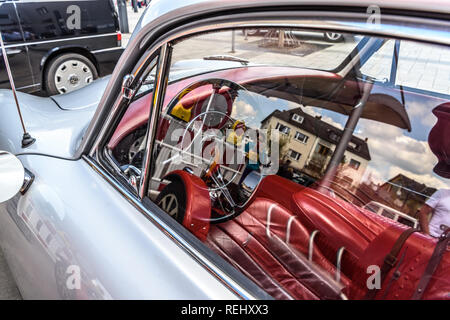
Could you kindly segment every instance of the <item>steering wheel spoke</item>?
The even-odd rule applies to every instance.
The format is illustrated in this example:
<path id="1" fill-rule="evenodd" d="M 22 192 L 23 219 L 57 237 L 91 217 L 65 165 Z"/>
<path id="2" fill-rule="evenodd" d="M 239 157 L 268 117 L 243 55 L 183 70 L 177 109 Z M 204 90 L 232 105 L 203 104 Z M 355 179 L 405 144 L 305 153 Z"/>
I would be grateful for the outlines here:
<path id="1" fill-rule="evenodd" d="M 186 155 L 201 162 L 195 166 L 202 168 L 198 171 L 202 172 L 199 176 L 205 181 L 212 201 L 223 214 L 216 218 L 211 218 L 211 222 L 220 222 L 230 219 L 238 214 L 240 197 L 236 195 L 235 190 L 231 187 L 242 173 L 242 166 L 239 171 L 232 166 L 221 166 L 229 152 L 237 152 L 241 155 L 240 145 L 245 142 L 244 135 L 247 128 L 242 119 L 232 119 L 233 109 L 240 105 L 236 99 L 242 96 L 250 96 L 244 87 L 232 81 L 221 79 L 208 79 L 196 82 L 184 89 L 172 99 L 167 108 L 169 114 L 178 120 L 177 124 L 184 123 L 182 135 L 178 145 L 182 146 L 177 153 L 176 160 L 174 156 L 164 161 L 163 165 L 173 162 Z M 186 112 L 180 111 L 180 106 L 193 114 L 186 117 Z M 177 106 L 177 111 L 172 114 L 171 110 Z M 229 140 L 230 129 L 233 135 Z M 255 105 L 251 100 L 249 105 Z M 206 85 L 209 89 L 203 90 Z M 202 154 L 194 154 L 200 152 Z"/>

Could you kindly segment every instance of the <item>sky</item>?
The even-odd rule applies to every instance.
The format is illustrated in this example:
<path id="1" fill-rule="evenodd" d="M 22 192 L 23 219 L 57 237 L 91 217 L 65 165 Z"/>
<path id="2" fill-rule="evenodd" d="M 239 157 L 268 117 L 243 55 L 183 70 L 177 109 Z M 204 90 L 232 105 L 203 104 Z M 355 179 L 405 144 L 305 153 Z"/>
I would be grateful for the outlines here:
<path id="1" fill-rule="evenodd" d="M 431 112 L 435 104 L 427 104 L 427 100 L 416 97 L 412 100 L 406 97 L 407 112 L 410 119 L 412 129 L 411 132 L 394 126 L 367 119 L 361 119 L 356 127 L 355 135 L 363 139 L 368 138 L 368 144 L 371 157 L 365 177 L 372 179 L 376 183 L 383 183 L 401 173 L 412 179 L 437 189 L 450 188 L 450 180 L 440 177 L 433 172 L 433 168 L 438 162 L 437 158 L 431 151 L 428 144 L 428 134 L 438 119 Z M 275 109 L 286 110 L 300 107 L 295 103 L 276 98 L 269 98 L 250 93 L 242 93 L 234 104 L 240 108 L 234 108 L 239 111 L 239 115 L 234 111 L 233 117 L 239 116 L 247 122 L 249 126 L 259 127 L 262 120 Z M 316 107 L 306 107 L 302 106 L 304 111 L 312 115 L 321 115 L 323 120 L 343 130 L 347 116 Z"/>
<path id="2" fill-rule="evenodd" d="M 355 135 L 363 139 L 368 137 L 368 144 L 371 157 L 366 174 L 367 178 L 371 172 L 370 178 L 377 183 L 382 183 L 392 178 L 400 173 L 428 186 L 438 189 L 445 188 L 450 188 L 450 180 L 440 177 L 433 172 L 433 167 L 437 164 L 438 160 L 429 147 L 428 142 L 428 134 L 438 119 L 431 112 L 433 107 L 419 101 L 407 102 L 407 111 L 410 118 L 412 132 L 394 126 L 367 119 L 361 119 L 358 124 L 355 131 Z M 322 114 L 323 120 L 341 128 L 345 125 L 345 116 L 330 111 L 317 108 L 313 108 L 315 113 Z"/>

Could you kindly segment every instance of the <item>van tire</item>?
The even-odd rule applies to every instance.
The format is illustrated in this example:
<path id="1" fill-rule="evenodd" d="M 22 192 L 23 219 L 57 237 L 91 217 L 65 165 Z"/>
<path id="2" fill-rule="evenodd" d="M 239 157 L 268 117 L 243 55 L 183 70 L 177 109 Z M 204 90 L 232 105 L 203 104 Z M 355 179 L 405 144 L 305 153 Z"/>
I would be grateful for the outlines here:
<path id="1" fill-rule="evenodd" d="M 62 93 L 66 93 L 82 87 L 98 78 L 98 73 L 96 68 L 92 61 L 83 55 L 74 53 L 66 53 L 57 56 L 50 61 L 46 69 L 44 80 L 45 82 L 45 87 L 49 95 L 56 95 Z M 71 73 L 64 74 L 66 69 Z"/>

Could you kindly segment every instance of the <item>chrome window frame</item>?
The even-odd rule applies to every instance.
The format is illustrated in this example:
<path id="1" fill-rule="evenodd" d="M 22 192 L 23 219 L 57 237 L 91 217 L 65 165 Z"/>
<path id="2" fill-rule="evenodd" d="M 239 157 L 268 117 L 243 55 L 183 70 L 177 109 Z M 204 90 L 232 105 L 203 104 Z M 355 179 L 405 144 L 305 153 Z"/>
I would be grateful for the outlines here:
<path id="1" fill-rule="evenodd" d="M 103 165 L 98 156 L 100 152 L 99 148 L 112 121 L 116 118 L 124 99 L 122 94 L 118 95 L 106 120 L 101 124 L 101 128 L 87 156 L 83 155 L 83 159 L 130 202 L 142 214 L 154 223 L 160 230 L 168 235 L 176 244 L 182 248 L 219 280 L 239 297 L 246 299 L 255 299 L 259 297 L 246 289 L 222 270 L 217 267 L 215 262 L 201 254 L 194 244 L 188 242 L 168 224 L 162 221 L 157 215 L 146 208 L 142 202 L 146 192 L 145 183 L 148 179 L 152 154 L 153 137 L 156 133 L 156 120 L 159 113 L 166 86 L 163 82 L 167 74 L 166 65 L 163 69 L 158 66 L 154 96 L 151 107 L 152 111 L 157 110 L 151 113 L 145 139 L 147 139 L 147 149 L 145 155 L 144 178 L 141 182 L 141 187 L 138 195 L 131 193 L 118 182 Z M 161 60 L 165 63 L 172 43 L 183 38 L 197 34 L 208 32 L 254 27 L 266 28 L 293 27 L 314 31 L 338 31 L 343 33 L 366 34 L 397 39 L 404 39 L 428 43 L 450 45 L 450 36 L 444 37 L 428 38 L 417 33 L 399 32 L 389 32 L 359 25 L 347 25 L 339 21 L 326 21 L 317 19 L 317 15 L 323 12 L 309 12 L 305 15 L 299 15 L 299 20 L 304 20 L 306 15 L 316 20 L 292 24 L 288 21 L 282 19 L 269 21 L 267 17 L 263 20 L 243 16 L 248 21 L 214 22 L 214 19 L 208 19 L 200 26 L 193 24 L 174 29 L 156 41 L 143 55 L 131 73 L 136 79 L 138 75 L 142 75 L 143 69 L 148 61 L 159 50 L 163 48 L 165 57 Z M 422 19 L 400 16 L 393 16 L 399 21 L 418 23 Z M 355 13 L 342 16 L 346 19 L 362 16 Z M 144 37 L 139 43 L 141 48 L 145 46 L 148 39 Z M 423 18 L 429 25 L 431 19 Z M 250 283 L 254 282 L 244 276 Z M 287 13 L 283 12 L 282 17 Z M 139 86 L 135 81 L 134 85 Z"/>

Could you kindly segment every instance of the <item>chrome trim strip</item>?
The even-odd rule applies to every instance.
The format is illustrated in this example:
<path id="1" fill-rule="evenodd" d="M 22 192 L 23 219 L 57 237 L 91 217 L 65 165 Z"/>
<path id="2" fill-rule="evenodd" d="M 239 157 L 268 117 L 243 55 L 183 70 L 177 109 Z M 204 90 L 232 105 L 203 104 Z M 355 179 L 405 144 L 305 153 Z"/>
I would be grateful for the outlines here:
<path id="1" fill-rule="evenodd" d="M 33 87 L 37 87 L 41 85 L 41 83 L 37 83 L 37 84 L 30 85 L 17 88 L 19 89 L 17 90 L 24 89 Z"/>
<path id="2" fill-rule="evenodd" d="M 117 47 L 116 47 L 104 49 L 96 50 L 90 52 L 94 54 L 96 53 L 99 53 L 104 52 L 117 50 L 121 49 L 125 49 L 123 47 L 119 46 Z"/>
<path id="3" fill-rule="evenodd" d="M 271 204 L 269 208 L 267 213 L 266 230 L 266 236 L 269 238 L 271 238 L 270 231 L 271 217 L 272 211 L 275 206 L 277 206 L 277 204 Z"/>
<path id="4" fill-rule="evenodd" d="M 124 99 L 123 95 L 119 92 L 114 104 L 110 111 L 106 120 L 103 124 L 91 149 L 89 154 L 93 158 L 100 145 L 104 137 L 106 131 L 112 121 L 115 117 L 119 109 L 119 107 Z M 151 57 L 158 51 L 160 50 L 160 46 L 154 46 L 150 51 L 143 63 L 138 66 L 136 71 L 131 74 L 136 77 L 136 76 L 148 60 Z M 99 160 L 97 157 L 97 161 Z M 161 55 L 161 53 L 158 54 Z M 83 140 L 86 141 L 86 139 Z"/>
<path id="5" fill-rule="evenodd" d="M 151 165 L 150 165 L 153 155 L 153 149 L 159 115 L 161 110 L 160 106 L 163 102 L 163 98 L 165 94 L 166 80 L 168 78 L 167 67 L 170 57 L 170 51 L 169 44 L 164 44 L 161 48 L 158 63 L 153 99 L 151 106 L 151 112 L 150 119 L 146 134 L 146 151 L 143 163 L 143 169 L 139 189 L 139 195 L 142 199 L 147 194 L 148 188 L 148 183 Z"/>
<path id="6" fill-rule="evenodd" d="M 314 230 L 310 235 L 308 246 L 308 259 L 309 261 L 313 261 L 314 243 L 315 236 L 319 233 L 319 230 Z"/>
<path id="7" fill-rule="evenodd" d="M 119 95 L 115 102 L 109 115 L 101 129 L 99 133 L 92 149 L 89 155 L 92 156 L 95 154 L 98 149 L 99 145 L 103 138 L 105 134 L 107 129 L 114 118 L 116 113 L 119 108 L 119 107 L 124 99 L 123 95 L 119 93 Z M 98 156 L 97 159 L 98 161 Z"/>
<path id="8" fill-rule="evenodd" d="M 117 181 L 110 177 L 104 169 L 93 161 L 88 156 L 83 155 L 82 158 L 91 167 L 114 188 L 121 193 L 130 204 L 131 204 L 142 214 L 171 239 L 181 248 L 195 260 L 202 265 L 205 269 L 238 297 L 242 299 L 251 300 L 256 300 L 257 298 L 242 287 L 231 278 L 216 267 L 214 263 L 208 259 L 203 255 L 182 237 L 172 229 L 156 215 L 147 210 L 137 197 L 121 186 Z"/>
<path id="9" fill-rule="evenodd" d="M 49 43 L 58 42 L 69 41 L 86 39 L 93 38 L 94 38 L 117 35 L 118 34 L 116 31 L 115 33 L 111 33 L 98 35 L 84 36 L 80 37 L 76 37 L 60 39 L 48 40 L 44 41 L 32 42 L 24 42 L 26 43 L 15 44 L 5 45 L 5 48 L 19 47 L 22 46 L 29 46 L 42 44 Z"/>

